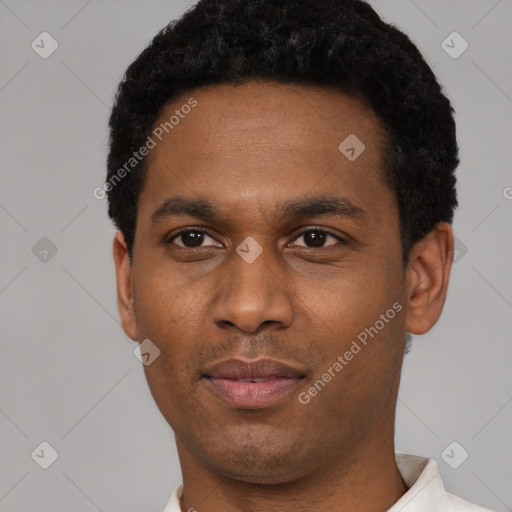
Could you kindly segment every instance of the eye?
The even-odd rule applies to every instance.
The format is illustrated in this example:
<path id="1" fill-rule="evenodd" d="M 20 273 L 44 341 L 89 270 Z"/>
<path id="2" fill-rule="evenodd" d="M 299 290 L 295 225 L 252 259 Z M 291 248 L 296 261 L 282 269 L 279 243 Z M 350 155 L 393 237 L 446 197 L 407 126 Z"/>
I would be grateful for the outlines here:
<path id="1" fill-rule="evenodd" d="M 166 243 L 189 249 L 211 247 L 214 246 L 223 246 L 214 237 L 209 234 L 207 229 L 199 228 L 190 228 L 184 229 L 173 235 Z M 344 245 L 350 244 L 347 240 L 324 229 L 316 228 L 311 228 L 304 231 L 297 236 L 295 240 L 303 239 L 302 243 L 293 242 L 291 245 L 300 247 L 319 248 L 336 245 L 338 243 Z M 209 238 L 212 243 L 207 243 Z"/>
<path id="2" fill-rule="evenodd" d="M 310 228 L 310 229 L 303 231 L 295 240 L 303 239 L 303 243 L 294 243 L 293 245 L 301 247 L 318 248 L 335 245 L 340 242 L 343 245 L 348 245 L 348 241 L 341 237 L 323 229 L 315 228 Z M 325 243 L 329 241 L 330 239 L 331 243 Z"/>
<path id="3" fill-rule="evenodd" d="M 169 239 L 167 243 L 171 243 L 180 247 L 189 248 L 205 247 L 215 245 L 220 245 L 208 232 L 207 230 L 199 228 L 190 228 L 181 231 L 175 234 Z M 203 245 L 206 239 L 210 239 L 215 243 L 207 245 Z M 177 241 L 181 243 L 177 243 Z"/>

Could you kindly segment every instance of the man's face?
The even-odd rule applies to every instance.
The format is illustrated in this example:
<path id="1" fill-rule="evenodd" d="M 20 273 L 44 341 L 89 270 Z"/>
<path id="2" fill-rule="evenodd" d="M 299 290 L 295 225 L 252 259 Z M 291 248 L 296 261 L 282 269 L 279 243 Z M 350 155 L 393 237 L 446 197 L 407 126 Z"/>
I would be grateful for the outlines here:
<path id="1" fill-rule="evenodd" d="M 166 108 L 155 126 L 168 120 L 192 95 L 198 103 L 149 153 L 146 181 L 139 200 L 132 275 L 135 339 L 150 339 L 162 353 L 145 371 L 149 386 L 160 411 L 175 431 L 180 457 L 241 480 L 264 483 L 291 480 L 342 457 L 351 458 L 392 427 L 404 341 L 405 288 L 396 197 L 383 178 L 384 133 L 374 113 L 356 98 L 335 91 L 269 83 L 250 83 L 240 86 L 226 85 L 196 90 L 179 98 Z M 255 370 L 236 364 L 215 370 L 213 366 L 229 359 L 252 361 L 265 358 L 289 365 L 290 373 L 268 366 L 267 382 L 240 382 Z M 215 217 L 204 208 L 177 214 L 172 200 L 154 216 L 166 200 L 178 197 L 185 200 L 208 202 Z M 352 133 L 365 145 L 363 153 L 352 137 L 340 150 L 338 146 Z M 335 205 L 339 211 L 325 213 Z"/>

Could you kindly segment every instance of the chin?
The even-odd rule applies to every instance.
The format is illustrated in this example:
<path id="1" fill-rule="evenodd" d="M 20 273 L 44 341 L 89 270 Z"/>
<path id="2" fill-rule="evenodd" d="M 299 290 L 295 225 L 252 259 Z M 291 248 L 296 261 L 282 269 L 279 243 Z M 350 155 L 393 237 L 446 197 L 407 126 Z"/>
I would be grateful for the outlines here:
<path id="1" fill-rule="evenodd" d="M 300 448 L 304 448 L 304 443 L 299 446 L 290 438 L 280 440 L 267 436 L 255 438 L 246 433 L 241 436 L 227 436 L 225 443 L 209 443 L 202 455 L 203 462 L 209 466 L 216 472 L 221 473 L 226 477 L 253 484 L 276 484 L 287 483 L 302 477 L 305 473 L 304 461 L 308 459 L 307 454 L 302 452 Z"/>

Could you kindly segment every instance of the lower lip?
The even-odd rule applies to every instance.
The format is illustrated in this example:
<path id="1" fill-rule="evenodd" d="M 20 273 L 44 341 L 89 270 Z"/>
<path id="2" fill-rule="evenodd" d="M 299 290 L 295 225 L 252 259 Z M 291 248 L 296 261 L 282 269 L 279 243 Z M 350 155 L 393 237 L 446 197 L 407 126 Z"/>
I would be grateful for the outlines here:
<path id="1" fill-rule="evenodd" d="M 271 405 L 278 400 L 292 391 L 302 379 L 300 378 L 293 378 L 277 377 L 266 381 L 258 382 L 241 382 L 233 379 L 209 377 L 205 378 L 213 390 L 224 398 L 229 403 L 239 408 L 255 409 Z"/>

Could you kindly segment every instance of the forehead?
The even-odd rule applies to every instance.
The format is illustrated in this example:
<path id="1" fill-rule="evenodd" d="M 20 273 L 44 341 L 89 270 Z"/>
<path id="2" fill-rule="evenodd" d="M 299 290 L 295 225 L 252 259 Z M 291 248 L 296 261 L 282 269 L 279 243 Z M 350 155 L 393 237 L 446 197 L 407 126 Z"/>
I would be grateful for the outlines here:
<path id="1" fill-rule="evenodd" d="M 382 167 L 382 157 L 386 147 L 386 134 L 374 112 L 360 99 L 333 89 L 264 82 L 250 82 L 238 85 L 226 84 L 197 89 L 183 94 L 164 108 L 154 128 L 165 127 L 160 140 L 154 137 L 156 144 L 148 155 L 146 182 L 141 196 L 155 203 L 171 195 L 214 197 L 223 205 L 237 207 L 244 201 L 260 204 L 286 200 L 288 196 L 303 196 L 309 193 L 341 190 L 354 197 L 372 196 L 386 188 Z M 197 102 L 193 108 L 183 107 Z"/>

